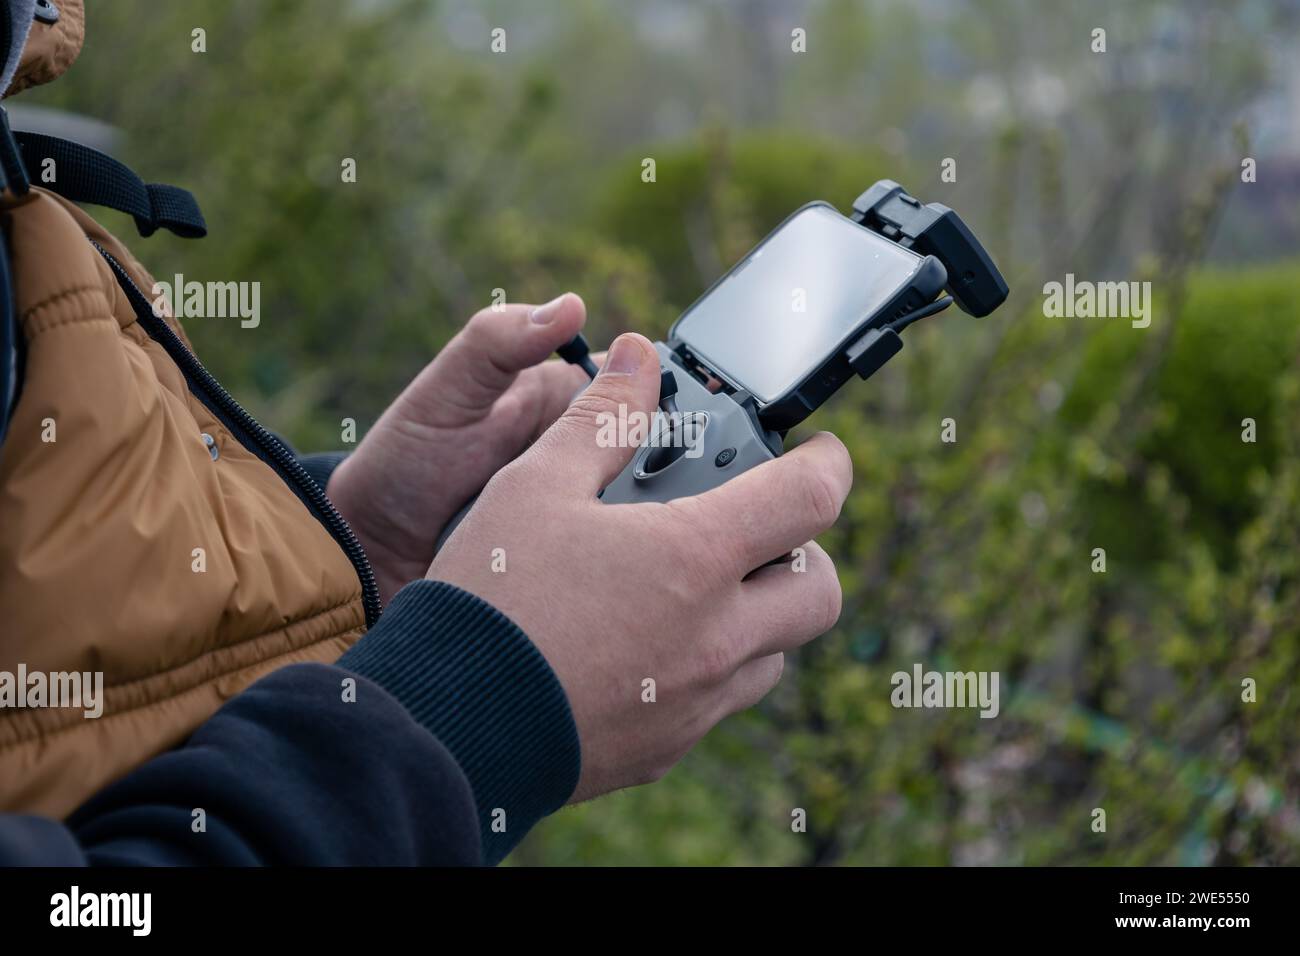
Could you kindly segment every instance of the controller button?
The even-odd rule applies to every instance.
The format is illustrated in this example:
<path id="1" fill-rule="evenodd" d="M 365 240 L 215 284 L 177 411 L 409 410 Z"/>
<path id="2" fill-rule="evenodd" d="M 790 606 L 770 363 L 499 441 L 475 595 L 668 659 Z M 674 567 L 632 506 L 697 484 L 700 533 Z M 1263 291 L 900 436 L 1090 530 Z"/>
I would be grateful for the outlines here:
<path id="1" fill-rule="evenodd" d="M 725 467 L 735 459 L 737 452 L 735 448 L 729 447 L 719 452 L 715 459 L 715 466 L 719 468 Z"/>

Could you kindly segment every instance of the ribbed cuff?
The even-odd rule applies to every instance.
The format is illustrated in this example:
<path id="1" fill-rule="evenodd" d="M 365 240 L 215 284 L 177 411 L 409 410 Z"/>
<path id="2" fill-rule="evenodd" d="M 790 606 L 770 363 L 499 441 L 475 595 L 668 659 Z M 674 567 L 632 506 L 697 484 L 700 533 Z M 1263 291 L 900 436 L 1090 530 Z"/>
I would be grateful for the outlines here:
<path id="1" fill-rule="evenodd" d="M 450 751 L 468 779 L 475 795 L 485 864 L 498 863 L 540 819 L 564 805 L 576 787 L 580 770 L 580 747 L 577 731 L 563 687 L 540 652 L 511 620 L 475 595 L 443 582 L 421 580 L 405 586 L 391 601 L 377 625 L 340 658 L 337 665 L 374 681 L 391 694 Z"/>
<path id="2" fill-rule="evenodd" d="M 324 493 L 333 471 L 348 457 L 349 452 L 327 452 L 296 456 L 299 463 L 320 488 Z"/>

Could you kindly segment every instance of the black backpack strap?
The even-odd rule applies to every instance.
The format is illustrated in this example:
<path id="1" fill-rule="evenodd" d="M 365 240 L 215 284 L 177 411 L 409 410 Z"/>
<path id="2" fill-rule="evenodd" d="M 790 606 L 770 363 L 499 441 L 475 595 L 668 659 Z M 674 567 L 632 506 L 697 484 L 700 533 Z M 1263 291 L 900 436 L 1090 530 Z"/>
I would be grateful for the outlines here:
<path id="1" fill-rule="evenodd" d="M 23 162 L 23 158 L 10 127 L 6 110 L 0 105 L 0 177 L 2 181 L 3 191 L 6 196 L 17 197 L 27 193 L 30 185 Z"/>
<path id="2" fill-rule="evenodd" d="M 19 394 L 24 363 L 21 351 L 23 340 L 18 327 L 6 240 L 4 230 L 0 230 L 0 446 L 4 442 L 13 409 Z M 0 106 L 0 206 L 28 192 L 29 186 L 23 164 L 10 133 L 6 112 Z"/>
<path id="3" fill-rule="evenodd" d="M 11 134 L 19 147 L 28 178 L 35 174 L 33 182 L 71 201 L 104 206 L 133 216 L 140 234 L 146 238 L 162 227 L 184 238 L 201 238 L 207 234 L 206 223 L 194 198 L 188 191 L 169 185 L 144 182 L 128 167 L 103 153 L 77 143 L 38 133 L 15 131 Z M 40 173 L 46 161 L 54 160 L 55 177 L 51 183 L 40 182 Z"/>
<path id="4" fill-rule="evenodd" d="M 13 408 L 16 404 L 21 385 L 23 366 L 23 340 L 19 330 L 14 305 L 7 250 L 3 230 L 0 230 L 0 446 L 4 442 Z"/>

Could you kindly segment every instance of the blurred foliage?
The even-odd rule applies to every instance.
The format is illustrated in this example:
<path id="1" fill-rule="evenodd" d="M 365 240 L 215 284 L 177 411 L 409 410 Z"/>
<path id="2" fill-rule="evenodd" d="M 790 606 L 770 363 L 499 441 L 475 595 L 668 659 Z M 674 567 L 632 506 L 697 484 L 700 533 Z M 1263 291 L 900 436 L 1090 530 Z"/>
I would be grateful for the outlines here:
<path id="1" fill-rule="evenodd" d="M 990 245 L 1014 289 L 1007 306 L 983 321 L 954 314 L 915 327 L 904 355 L 865 386 L 849 387 L 808 423 L 843 437 L 859 472 L 840 524 L 826 539 L 844 581 L 845 611 L 836 631 L 789 659 L 786 679 L 761 709 L 727 720 L 663 782 L 556 814 L 516 851 L 515 863 L 1299 863 L 1300 478 L 1295 437 L 1300 413 L 1300 254 L 1236 178 L 1251 128 L 1242 118 L 1274 82 L 1275 50 L 1295 43 L 1294 4 L 1204 2 L 1043 6 L 1023 0 L 962 3 L 768 2 L 521 3 L 198 0 L 166 5 L 90 4 L 87 51 L 65 80 L 22 99 L 91 115 L 121 129 L 120 156 L 149 179 L 183 184 L 199 196 L 212 231 L 198 244 L 163 236 L 131 244 L 159 277 L 262 281 L 262 326 L 193 319 L 187 328 L 202 358 L 255 413 L 307 449 L 336 447 L 343 416 L 367 426 L 400 387 L 499 286 L 514 301 L 540 301 L 571 287 L 587 299 L 596 344 L 629 327 L 658 335 L 715 277 L 800 203 L 822 197 L 842 207 L 877 177 L 958 208 Z M 1039 289 L 1070 270 L 1080 277 L 1151 280 L 1156 317 L 1148 330 L 1119 319 L 1044 319 Z M 929 669 L 1000 671 L 1003 713 L 893 710 L 889 675 L 920 661 Z M 1222 227 L 1235 236 L 1247 203 L 1251 235 L 1269 260 L 1229 267 L 1204 262 Z M 1297 198 L 1260 182 L 1268 209 L 1295 222 Z M 1108 60 L 1087 52 L 1091 27 L 1109 25 Z M 508 26 L 510 55 L 487 53 L 488 29 Z M 789 55 L 790 24 L 808 27 L 809 54 Z M 942 158 L 958 159 L 958 184 L 939 180 Z M 793 808 L 808 810 L 808 833 L 790 832 Z M 208 53 L 190 52 L 192 28 L 207 30 Z M 1108 833 L 1091 832 L 1092 808 L 1107 809 Z M 1259 703 L 1241 702 L 1244 677 L 1258 681 Z M 357 159 L 357 183 L 339 181 L 344 157 Z M 957 420 L 957 443 L 940 442 L 941 420 Z M 657 182 L 641 182 L 644 157 L 656 159 Z M 1093 548 L 1106 549 L 1106 573 L 1092 573 Z M 1242 442 L 1244 418 L 1257 422 L 1258 441 Z M 133 237 L 130 222 L 105 214 L 120 236 Z"/>

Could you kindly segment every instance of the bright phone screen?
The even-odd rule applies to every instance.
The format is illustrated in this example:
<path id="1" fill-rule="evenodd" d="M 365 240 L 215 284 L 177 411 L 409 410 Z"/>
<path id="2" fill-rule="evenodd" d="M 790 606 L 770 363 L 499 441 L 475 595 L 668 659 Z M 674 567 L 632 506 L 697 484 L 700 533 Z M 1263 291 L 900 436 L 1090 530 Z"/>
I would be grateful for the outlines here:
<path id="1" fill-rule="evenodd" d="M 763 402 L 770 403 L 789 391 L 845 344 L 866 318 L 881 308 L 907 284 L 921 261 L 919 256 L 844 217 L 828 206 L 814 205 L 796 213 L 682 316 L 673 332 L 697 357 Z"/>

